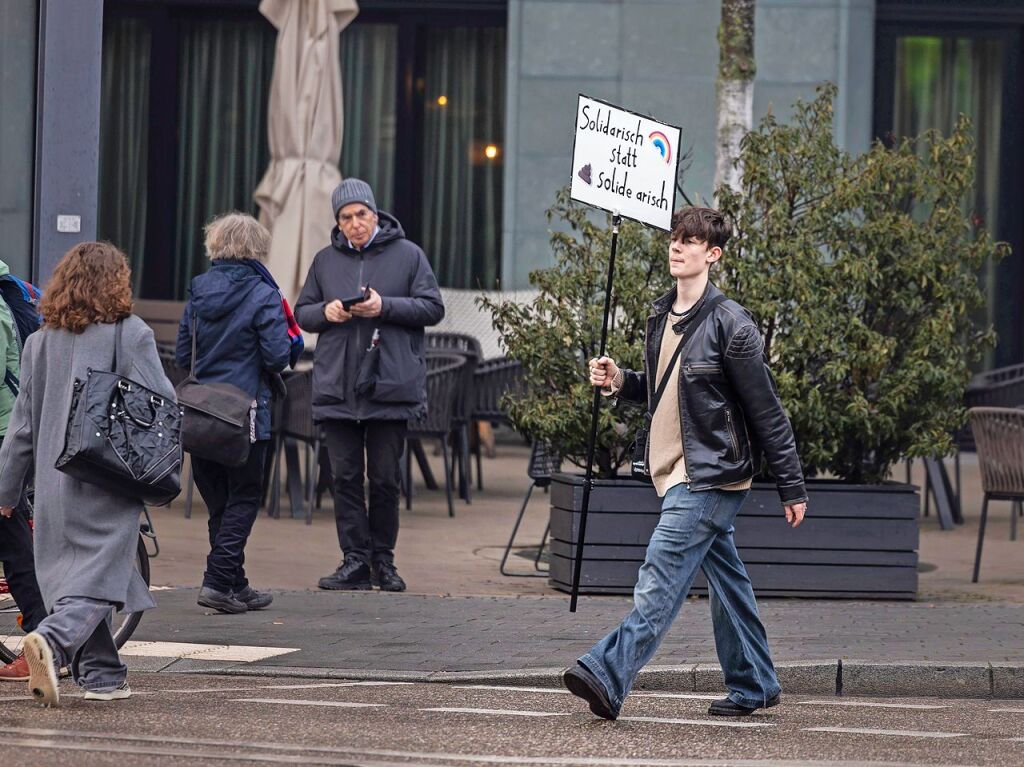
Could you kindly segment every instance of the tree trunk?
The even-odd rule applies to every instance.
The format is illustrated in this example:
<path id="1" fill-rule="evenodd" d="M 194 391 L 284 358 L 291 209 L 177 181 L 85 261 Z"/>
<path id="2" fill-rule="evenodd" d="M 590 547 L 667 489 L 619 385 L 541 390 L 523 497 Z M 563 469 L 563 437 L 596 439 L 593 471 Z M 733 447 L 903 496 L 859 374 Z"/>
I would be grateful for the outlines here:
<path id="1" fill-rule="evenodd" d="M 722 0 L 720 25 L 718 33 L 720 56 L 717 86 L 717 108 L 718 112 L 717 131 L 715 188 L 723 184 L 737 191 L 740 187 L 743 169 L 738 162 L 741 142 L 744 136 L 752 127 L 752 106 L 754 78 L 756 70 L 754 54 L 754 24 L 755 0 Z"/>

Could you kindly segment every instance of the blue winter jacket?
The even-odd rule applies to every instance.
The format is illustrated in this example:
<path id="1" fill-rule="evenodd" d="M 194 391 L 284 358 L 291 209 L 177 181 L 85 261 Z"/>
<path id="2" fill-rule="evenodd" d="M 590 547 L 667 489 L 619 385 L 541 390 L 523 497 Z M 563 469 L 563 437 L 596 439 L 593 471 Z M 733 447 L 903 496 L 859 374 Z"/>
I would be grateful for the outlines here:
<path id="1" fill-rule="evenodd" d="M 197 319 L 196 377 L 202 382 L 228 382 L 251 394 L 257 400 L 256 423 L 256 439 L 270 439 L 270 416 L 271 392 L 268 375 L 283 370 L 289 362 L 290 342 L 280 294 L 261 280 L 254 269 L 241 263 L 225 260 L 214 261 L 210 270 L 192 280 L 189 296 L 179 327 L 176 349 L 176 363 L 188 370 L 191 356 L 191 319 L 194 313 Z"/>

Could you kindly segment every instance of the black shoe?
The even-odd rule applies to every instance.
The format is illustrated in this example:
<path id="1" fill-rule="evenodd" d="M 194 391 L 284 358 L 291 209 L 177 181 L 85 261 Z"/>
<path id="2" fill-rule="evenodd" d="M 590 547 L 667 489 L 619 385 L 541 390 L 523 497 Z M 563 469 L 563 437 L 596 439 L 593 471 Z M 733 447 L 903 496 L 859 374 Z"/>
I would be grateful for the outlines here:
<path id="1" fill-rule="evenodd" d="M 201 587 L 197 601 L 200 606 L 211 608 L 223 613 L 236 614 L 246 612 L 248 608 L 244 602 L 237 599 L 229 592 L 223 592 L 207 587 Z"/>
<path id="2" fill-rule="evenodd" d="M 241 590 L 233 592 L 234 598 L 244 603 L 248 610 L 257 610 L 267 608 L 273 601 L 273 595 L 268 592 L 259 592 L 248 585 Z"/>
<path id="3" fill-rule="evenodd" d="M 370 579 L 370 567 L 364 562 L 357 559 L 346 559 L 340 567 L 332 574 L 319 579 L 319 588 L 327 590 L 372 590 Z"/>
<path id="4" fill-rule="evenodd" d="M 750 708 L 737 703 L 728 698 L 713 701 L 708 711 L 709 715 L 735 717 L 749 716 L 761 706 Z M 770 708 L 778 705 L 781 701 L 781 692 L 767 700 L 763 708 Z"/>
<path id="5" fill-rule="evenodd" d="M 591 710 L 596 716 L 613 721 L 617 719 L 618 713 L 610 703 L 606 689 L 600 680 L 582 664 L 577 664 L 576 666 L 566 669 L 562 675 L 563 684 L 572 694 L 587 701 Z"/>
<path id="6" fill-rule="evenodd" d="M 379 563 L 372 568 L 371 573 L 371 583 L 379 587 L 381 591 L 392 592 L 402 592 L 406 590 L 407 586 L 392 563 Z"/>

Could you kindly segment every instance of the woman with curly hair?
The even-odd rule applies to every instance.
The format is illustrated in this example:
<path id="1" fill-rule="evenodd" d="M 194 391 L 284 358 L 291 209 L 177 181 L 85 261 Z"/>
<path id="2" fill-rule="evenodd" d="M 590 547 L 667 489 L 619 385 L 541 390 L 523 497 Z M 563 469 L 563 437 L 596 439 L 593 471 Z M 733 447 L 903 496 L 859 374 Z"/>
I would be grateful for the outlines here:
<path id="1" fill-rule="evenodd" d="M 113 360 L 116 323 L 123 325 L 118 371 L 172 400 L 175 392 L 163 372 L 151 329 L 132 313 L 130 270 L 124 254 L 110 243 L 84 242 L 70 249 L 56 267 L 40 305 L 44 326 L 27 339 L 22 357 L 21 386 L 0 453 L 0 514 L 8 518 L 18 501 L 28 471 L 34 471 L 35 499 L 35 560 L 39 586 L 49 615 L 24 640 L 24 651 L 29 664 L 31 695 L 46 706 L 59 703 L 57 669 L 69 665 L 74 681 L 86 690 L 85 700 L 118 700 L 130 697 L 126 674 L 111 633 L 112 610 L 139 611 L 156 606 L 134 564 L 142 502 L 78 481 L 54 467 L 63 449 L 74 380 L 87 378 L 89 368 L 107 369 Z"/>

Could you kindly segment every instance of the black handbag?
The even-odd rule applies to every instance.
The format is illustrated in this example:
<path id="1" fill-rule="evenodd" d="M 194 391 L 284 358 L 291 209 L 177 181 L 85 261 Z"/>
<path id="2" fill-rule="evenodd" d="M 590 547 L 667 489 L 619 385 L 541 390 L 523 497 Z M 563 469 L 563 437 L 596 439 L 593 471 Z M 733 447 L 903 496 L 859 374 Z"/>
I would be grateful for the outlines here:
<path id="1" fill-rule="evenodd" d="M 707 301 L 698 313 L 686 326 L 680 336 L 679 341 L 645 413 L 643 426 L 639 427 L 630 449 L 632 478 L 650 483 L 652 481 L 647 461 L 649 433 L 654 414 L 670 378 L 681 352 L 695 332 L 703 323 L 717 305 L 727 299 L 724 295 L 719 295 Z M 664 332 L 669 331 L 667 326 Z"/>
<path id="2" fill-rule="evenodd" d="M 181 411 L 175 402 L 118 373 L 118 363 L 123 360 L 121 353 L 122 323 L 116 323 L 113 363 L 109 372 L 90 368 L 85 380 L 75 379 L 66 430 L 64 448 L 54 467 L 82 482 L 96 485 L 116 494 L 139 499 L 148 505 L 167 505 L 180 493 L 181 448 L 179 438 Z"/>
<path id="3" fill-rule="evenodd" d="M 177 396 L 184 413 L 181 434 L 182 447 L 194 457 L 212 461 L 227 467 L 239 467 L 247 462 L 252 442 L 252 421 L 253 397 L 238 387 L 226 382 L 200 383 L 195 376 L 197 317 L 192 315 L 192 341 L 190 371 L 188 377 L 176 387 Z"/>

